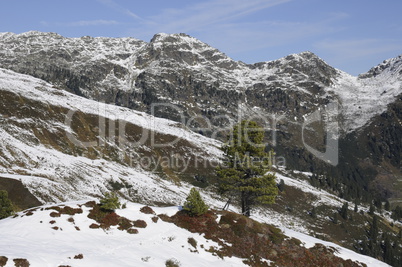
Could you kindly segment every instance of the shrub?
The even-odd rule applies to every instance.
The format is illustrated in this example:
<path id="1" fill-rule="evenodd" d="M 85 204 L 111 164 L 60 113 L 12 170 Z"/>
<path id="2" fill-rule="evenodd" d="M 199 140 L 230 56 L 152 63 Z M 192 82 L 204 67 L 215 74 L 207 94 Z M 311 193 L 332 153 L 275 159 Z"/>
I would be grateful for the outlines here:
<path id="1" fill-rule="evenodd" d="M 83 254 L 79 254 L 77 255 L 76 256 L 75 254 L 74 259 L 83 259 L 83 257 L 84 259 Z"/>
<path id="2" fill-rule="evenodd" d="M 101 210 L 102 209 L 108 211 L 113 211 L 116 209 L 120 208 L 120 203 L 118 199 L 118 197 L 114 192 L 112 193 L 107 192 L 105 195 L 100 201 Z"/>
<path id="3" fill-rule="evenodd" d="M 92 229 L 97 229 L 101 227 L 99 226 L 101 225 L 93 223 L 88 227 Z"/>
<path id="4" fill-rule="evenodd" d="M 133 222 L 134 226 L 138 228 L 145 228 L 147 227 L 147 223 L 145 221 L 141 220 L 137 220 Z"/>
<path id="5" fill-rule="evenodd" d="M 4 190 L 0 190 L 0 219 L 2 219 L 10 216 L 13 212 L 13 208 L 11 200 L 8 197 L 8 192 Z"/>
<path id="6" fill-rule="evenodd" d="M 13 259 L 14 263 L 15 266 L 18 267 L 29 267 L 30 265 L 30 264 L 27 259 Z"/>
<path id="7" fill-rule="evenodd" d="M 208 207 L 205 203 L 201 197 L 200 193 L 194 188 L 192 188 L 187 198 L 186 197 L 186 202 L 184 203 L 183 210 L 187 211 L 191 216 L 199 216 L 204 214 L 208 211 Z"/>
<path id="8" fill-rule="evenodd" d="M 169 259 L 165 262 L 165 266 L 168 267 L 178 267 L 180 266 L 180 262 L 175 259 Z"/>
<path id="9" fill-rule="evenodd" d="M 8 258 L 4 256 L 0 256 L 0 267 L 2 267 L 6 265 L 8 261 Z"/>
<path id="10" fill-rule="evenodd" d="M 112 212 L 105 215 L 101 222 L 101 227 L 104 229 L 108 229 L 112 226 L 114 226 L 118 225 L 120 220 L 120 216 L 115 213 L 116 212 Z"/>
<path id="11" fill-rule="evenodd" d="M 138 230 L 136 229 L 129 229 L 126 231 L 130 234 L 138 234 Z"/>
<path id="12" fill-rule="evenodd" d="M 131 221 L 124 217 L 120 217 L 119 220 L 118 229 L 121 230 L 121 231 L 130 229 L 133 225 Z"/>
<path id="13" fill-rule="evenodd" d="M 194 238 L 190 237 L 189 239 L 188 237 L 188 243 L 196 249 L 197 247 L 197 242 Z"/>
<path id="14" fill-rule="evenodd" d="M 54 217 L 59 217 L 62 215 L 58 212 L 52 212 L 50 213 L 50 217 L 56 218 Z"/>
<path id="15" fill-rule="evenodd" d="M 141 208 L 140 211 L 145 214 L 151 214 L 155 215 L 155 213 L 152 208 L 148 206 L 145 206 Z"/>

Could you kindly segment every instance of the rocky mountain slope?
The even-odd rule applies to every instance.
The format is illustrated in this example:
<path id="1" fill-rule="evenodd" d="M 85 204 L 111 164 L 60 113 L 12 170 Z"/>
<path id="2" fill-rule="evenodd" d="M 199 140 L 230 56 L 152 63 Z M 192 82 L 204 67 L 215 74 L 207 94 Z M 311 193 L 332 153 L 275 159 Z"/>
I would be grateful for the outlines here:
<path id="1" fill-rule="evenodd" d="M 253 114 L 253 109 L 261 109 L 264 115 L 277 114 L 286 116 L 286 120 L 302 121 L 302 116 L 315 111 L 317 106 L 323 107 L 329 100 L 338 99 L 344 111 L 342 125 L 344 132 L 349 132 L 362 126 L 372 117 L 386 110 L 386 105 L 394 101 L 396 96 L 401 93 L 400 60 L 391 60 L 365 74 L 358 77 L 353 77 L 331 67 L 311 52 L 291 55 L 278 60 L 250 65 L 234 61 L 221 52 L 196 39 L 184 34 L 156 34 L 149 43 L 131 38 L 66 38 L 53 33 L 30 32 L 21 34 L 4 33 L 0 35 L 0 66 L 8 69 L 38 77 L 73 92 L 95 100 L 125 106 L 133 109 L 150 112 L 150 104 L 155 103 L 167 103 L 177 105 L 187 117 L 195 115 L 211 119 L 213 125 L 219 126 L 213 119 L 215 115 L 227 116 L 231 119 L 237 119 L 238 108 L 237 104 L 241 104 L 245 115 Z M 180 114 L 158 114 L 174 120 Z M 357 114 L 355 109 L 361 109 Z"/>
<path id="2" fill-rule="evenodd" d="M 169 185 L 187 180 L 197 184 L 197 174 L 202 172 L 205 179 L 214 171 L 209 167 L 211 162 L 217 162 L 221 156 L 220 142 L 200 135 L 186 129 L 176 122 L 153 117 L 145 113 L 135 111 L 86 99 L 56 88 L 41 80 L 0 68 L 1 121 L 0 166 L 1 177 L 11 178 L 15 175 L 25 175 L 21 182 L 28 186 L 42 202 L 57 202 L 74 199 L 79 199 L 86 195 L 100 195 L 116 186 L 125 188 L 125 196 L 134 199 L 138 191 L 143 192 L 142 198 L 156 193 L 163 198 L 169 191 Z M 168 198 L 160 201 L 168 203 Z M 193 168 L 198 164 L 197 171 Z"/>

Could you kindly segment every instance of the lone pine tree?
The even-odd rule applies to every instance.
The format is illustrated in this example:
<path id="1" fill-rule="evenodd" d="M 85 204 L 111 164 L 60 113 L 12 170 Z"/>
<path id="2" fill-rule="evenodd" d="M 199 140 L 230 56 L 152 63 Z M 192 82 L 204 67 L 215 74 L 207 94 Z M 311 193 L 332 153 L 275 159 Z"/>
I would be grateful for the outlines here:
<path id="1" fill-rule="evenodd" d="M 207 212 L 208 211 L 208 207 L 203 200 L 199 192 L 194 188 L 193 187 L 190 191 L 189 195 L 187 196 L 186 201 L 183 206 L 183 210 L 187 211 L 191 216 L 199 216 Z"/>
<path id="2" fill-rule="evenodd" d="M 235 125 L 231 131 L 228 142 L 222 148 L 226 160 L 223 165 L 217 168 L 218 183 L 218 189 L 221 194 L 235 194 L 240 197 L 242 212 L 245 216 L 250 216 L 251 212 L 251 206 L 258 204 L 269 204 L 274 202 L 278 192 L 274 174 L 269 172 L 271 167 L 272 156 L 272 152 L 268 153 L 265 152 L 265 145 L 263 144 L 264 134 L 264 129 L 259 126 L 256 122 L 243 120 L 240 124 Z"/>

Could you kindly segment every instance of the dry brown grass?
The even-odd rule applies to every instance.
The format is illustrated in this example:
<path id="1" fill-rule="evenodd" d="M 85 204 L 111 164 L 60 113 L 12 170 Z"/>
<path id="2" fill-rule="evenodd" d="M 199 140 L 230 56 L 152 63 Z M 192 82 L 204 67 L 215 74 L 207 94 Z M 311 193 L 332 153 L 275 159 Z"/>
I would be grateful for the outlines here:
<path id="1" fill-rule="evenodd" d="M 271 225 L 260 223 L 241 215 L 225 211 L 210 211 L 204 215 L 197 217 L 188 216 L 185 212 L 179 212 L 175 215 L 169 218 L 164 217 L 164 221 L 172 222 L 178 226 L 197 233 L 204 234 L 205 238 L 213 240 L 219 244 L 221 248 L 212 247 L 207 250 L 215 255 L 220 257 L 233 256 L 245 259 L 245 263 L 251 266 L 268 266 L 264 259 L 275 262 L 275 266 L 345 266 L 343 267 L 360 266 L 356 263 L 351 261 L 346 261 L 334 255 L 332 250 L 321 245 L 308 249 L 300 246 L 300 241 L 296 239 L 289 239 L 277 228 Z M 222 215 L 218 223 L 217 220 L 217 215 Z"/>

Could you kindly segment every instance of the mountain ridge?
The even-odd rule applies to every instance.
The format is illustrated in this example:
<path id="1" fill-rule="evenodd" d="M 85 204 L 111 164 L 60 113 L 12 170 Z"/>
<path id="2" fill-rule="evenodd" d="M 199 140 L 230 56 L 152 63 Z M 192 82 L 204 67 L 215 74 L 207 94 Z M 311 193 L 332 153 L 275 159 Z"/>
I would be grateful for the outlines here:
<path id="1" fill-rule="evenodd" d="M 156 34 L 149 43 L 132 38 L 66 38 L 54 33 L 29 32 L 22 34 L 2 34 L 0 38 L 0 67 L 40 78 L 59 88 L 96 101 L 125 107 L 179 122 L 194 131 L 224 141 L 227 132 L 239 117 L 259 119 L 272 136 L 271 146 L 292 165 L 308 172 L 318 167 L 320 172 L 328 172 L 327 165 L 312 157 L 305 147 L 303 127 L 310 115 L 316 112 L 324 112 L 331 103 L 338 103 L 338 116 L 334 117 L 341 140 L 352 136 L 362 138 L 357 132 L 362 132 L 377 117 L 387 111 L 387 107 L 396 101 L 402 92 L 402 80 L 399 69 L 400 65 L 398 58 L 389 60 L 370 74 L 355 77 L 334 68 L 311 52 L 290 55 L 277 60 L 250 65 L 235 61 L 218 50 L 186 34 Z M 309 127 L 311 147 L 323 150 L 326 146 L 322 139 L 323 129 Z M 356 153 L 340 153 L 339 162 L 350 162 Z M 335 174 L 340 180 L 344 179 L 342 173 L 345 167 Z M 378 174 L 374 173 L 361 180 L 372 180 Z M 363 162 L 370 154 L 360 156 L 357 162 Z M 398 170 L 400 163 L 392 162 Z M 360 167 L 354 172 L 364 173 Z M 321 115 L 323 122 L 327 116 Z"/>

